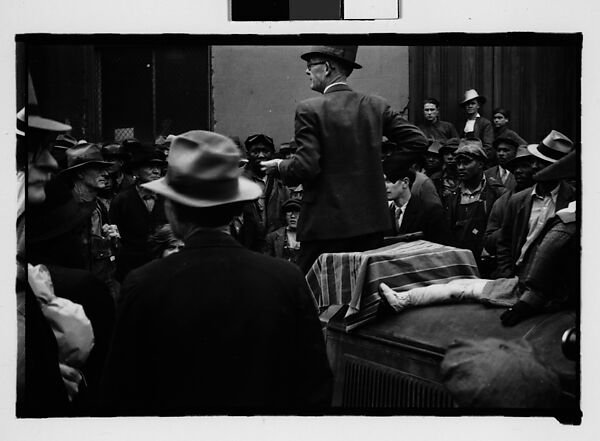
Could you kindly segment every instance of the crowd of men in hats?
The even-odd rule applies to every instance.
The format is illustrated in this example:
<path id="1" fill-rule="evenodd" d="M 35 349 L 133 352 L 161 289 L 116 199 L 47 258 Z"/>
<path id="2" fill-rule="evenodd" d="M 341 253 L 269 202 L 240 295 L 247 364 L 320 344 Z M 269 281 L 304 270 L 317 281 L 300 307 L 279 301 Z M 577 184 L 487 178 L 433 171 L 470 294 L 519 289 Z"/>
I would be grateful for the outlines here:
<path id="1" fill-rule="evenodd" d="M 578 235 L 575 227 L 576 163 L 574 142 L 554 129 L 538 143 L 528 144 L 507 126 L 511 114 L 505 109 L 494 109 L 492 123 L 478 113 L 486 100 L 471 88 L 460 103 L 467 113 L 464 128 L 439 120 L 440 104 L 434 97 L 423 101 L 424 124 L 416 127 L 391 108 L 383 98 L 353 91 L 346 82 L 353 70 L 362 68 L 356 61 L 357 46 L 319 46 L 302 55 L 311 87 L 321 95 L 301 102 L 296 110 L 294 139 L 277 150 L 271 136 L 256 133 L 243 141 L 199 129 L 158 140 L 161 146 L 132 139 L 101 144 L 72 138 L 69 126 L 38 116 L 31 80 L 27 116 L 20 111 L 17 149 L 21 197 L 18 221 L 19 388 L 17 410 L 20 416 L 86 415 L 174 415 L 228 413 L 326 413 L 331 398 L 332 379 L 315 302 L 303 278 L 320 254 L 327 252 L 358 252 L 381 247 L 387 237 L 422 231 L 425 240 L 471 250 L 485 279 L 516 278 L 521 281 L 521 299 L 502 316 L 507 327 L 551 307 L 564 307 L 576 301 Z M 569 271 L 560 272 L 560 257 L 573 252 Z"/>

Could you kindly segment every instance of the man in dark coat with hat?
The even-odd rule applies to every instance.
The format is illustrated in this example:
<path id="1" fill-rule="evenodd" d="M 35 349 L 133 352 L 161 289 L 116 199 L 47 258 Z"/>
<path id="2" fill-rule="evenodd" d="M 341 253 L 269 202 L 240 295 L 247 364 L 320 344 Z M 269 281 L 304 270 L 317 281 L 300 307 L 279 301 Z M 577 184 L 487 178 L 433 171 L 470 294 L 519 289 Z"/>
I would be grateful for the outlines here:
<path id="1" fill-rule="evenodd" d="M 117 257 L 117 280 L 122 281 L 129 271 L 150 261 L 154 258 L 148 239 L 158 226 L 167 223 L 164 213 L 164 202 L 163 198 L 150 191 L 146 190 L 142 185 L 160 178 L 162 169 L 165 162 L 152 144 L 140 144 L 132 153 L 128 166 L 135 180 L 136 184 L 127 188 L 114 198 L 111 204 L 109 214 L 111 221 L 118 226 L 122 241 L 122 247 Z"/>
<path id="2" fill-rule="evenodd" d="M 575 200 L 575 191 L 571 185 L 564 181 L 551 180 L 539 183 L 513 195 L 508 202 L 505 218 L 497 245 L 498 277 L 511 277 L 519 274 L 531 246 L 542 231 L 547 221 L 554 216 L 555 212 L 566 207 L 570 201 Z M 552 130 L 541 143 L 528 145 L 528 149 L 535 157 L 532 163 L 535 172 L 539 172 L 544 168 L 565 156 L 573 150 L 573 142 L 567 137 L 558 131 Z"/>
<path id="3" fill-rule="evenodd" d="M 115 256 L 120 238 L 118 228 L 113 224 L 109 222 L 108 210 L 98 197 L 98 193 L 109 186 L 109 168 L 114 164 L 104 160 L 99 145 L 83 142 L 67 150 L 66 155 L 68 168 L 61 173 L 61 177 L 69 180 L 73 184 L 72 193 L 76 202 L 85 210 L 87 205 L 92 207 L 87 227 L 83 230 L 81 240 L 83 263 L 83 267 L 105 282 L 114 298 L 118 293 L 118 285 L 115 279 Z"/>
<path id="4" fill-rule="evenodd" d="M 248 250 L 230 236 L 229 222 L 241 212 L 242 204 L 260 197 L 261 187 L 241 176 L 239 151 L 230 139 L 222 135 L 198 130 L 179 135 L 172 143 L 166 177 L 143 186 L 167 197 L 166 213 L 174 232 L 186 244 L 179 252 L 154 261 L 131 272 L 123 284 L 122 301 L 106 370 L 101 407 L 105 415 L 190 415 L 225 414 L 321 414 L 331 402 L 332 375 L 327 358 L 315 302 L 301 273 L 293 264 Z"/>
<path id="5" fill-rule="evenodd" d="M 320 254 L 327 252 L 363 251 L 383 245 L 383 232 L 390 229 L 385 185 L 381 163 L 381 147 L 383 134 L 401 150 L 423 152 L 427 149 L 427 142 L 422 132 L 390 107 L 383 98 L 352 91 L 346 80 L 353 70 L 362 68 L 355 62 L 357 46 L 317 46 L 300 57 L 307 62 L 306 73 L 309 77 L 311 89 L 323 95 L 302 101 L 298 106 L 295 117 L 295 140 L 298 147 L 295 154 L 288 160 L 276 159 L 262 163 L 268 173 L 278 173 L 286 185 L 302 184 L 304 191 L 298 229 L 298 238 L 301 242 L 299 265 L 306 274 Z"/>

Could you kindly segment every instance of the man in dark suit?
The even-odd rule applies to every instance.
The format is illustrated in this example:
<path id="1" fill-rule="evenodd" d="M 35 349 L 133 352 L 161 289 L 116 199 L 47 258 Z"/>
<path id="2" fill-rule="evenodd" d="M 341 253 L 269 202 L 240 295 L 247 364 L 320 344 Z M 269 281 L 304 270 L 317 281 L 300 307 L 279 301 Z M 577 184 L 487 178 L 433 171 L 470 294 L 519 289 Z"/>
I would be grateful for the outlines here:
<path id="1" fill-rule="evenodd" d="M 538 183 L 513 195 L 508 203 L 500 235 L 497 244 L 497 277 L 511 277 L 520 275 L 520 270 L 532 245 L 543 230 L 547 221 L 554 216 L 555 212 L 566 207 L 570 201 L 575 200 L 575 190 L 566 181 L 551 180 Z M 535 172 L 540 171 L 547 166 L 564 157 L 573 150 L 573 142 L 560 132 L 553 130 L 540 144 L 530 144 L 527 149 L 536 157 L 531 161 Z"/>
<path id="2" fill-rule="evenodd" d="M 332 375 L 327 358 L 315 302 L 300 271 L 291 263 L 253 252 L 243 247 L 230 236 L 229 221 L 240 213 L 245 202 L 257 199 L 262 193 L 260 186 L 241 176 L 242 170 L 238 167 L 240 154 L 232 140 L 219 134 L 201 131 L 191 131 L 178 136 L 172 142 L 166 177 L 143 186 L 166 197 L 166 213 L 173 230 L 186 244 L 180 252 L 152 262 L 131 272 L 123 284 L 121 305 L 106 369 L 101 406 L 103 415 L 160 415 L 322 413 L 330 403 L 332 388 Z"/>
<path id="3" fill-rule="evenodd" d="M 392 222 L 392 230 L 387 234 L 392 236 L 422 231 L 425 240 L 442 244 L 448 244 L 452 242 L 450 230 L 441 203 L 433 203 L 422 200 L 417 196 L 411 194 L 411 188 L 415 178 L 415 172 L 408 166 L 412 161 L 405 155 L 397 154 L 386 158 L 383 165 L 386 181 L 387 194 L 390 201 L 389 211 Z"/>
<path id="4" fill-rule="evenodd" d="M 516 188 L 516 181 L 514 175 L 506 168 L 506 164 L 510 161 L 515 158 L 519 144 L 517 140 L 509 135 L 505 137 L 500 137 L 495 139 L 493 143 L 493 148 L 496 154 L 498 164 L 485 170 L 485 175 L 487 180 L 492 183 L 492 182 L 504 187 L 503 192 L 512 191 Z"/>
<path id="5" fill-rule="evenodd" d="M 138 144 L 128 165 L 128 169 L 132 171 L 135 181 L 135 185 L 129 187 L 116 196 L 111 204 L 109 214 L 111 222 L 117 225 L 122 241 L 122 247 L 117 257 L 117 265 L 116 278 L 121 282 L 130 271 L 152 260 L 154 256 L 148 241 L 150 235 L 154 233 L 157 227 L 166 223 L 163 198 L 145 189 L 140 185 L 160 178 L 162 168 L 165 164 L 154 146 L 149 144 Z"/>
<path id="6" fill-rule="evenodd" d="M 307 62 L 306 73 L 310 79 L 311 89 L 323 95 L 302 101 L 296 110 L 295 123 L 295 140 L 298 147 L 295 154 L 288 160 L 276 159 L 262 163 L 267 172 L 279 174 L 286 185 L 303 185 L 304 191 L 298 229 L 298 238 L 301 242 L 298 266 L 306 273 L 321 253 L 328 252 L 362 251 L 379 247 L 383 242 L 383 232 L 390 228 L 387 212 L 387 198 L 381 163 L 381 146 L 383 134 L 401 150 L 424 152 L 427 148 L 427 142 L 421 131 L 392 109 L 383 98 L 359 93 L 352 90 L 345 82 L 353 70 L 362 67 L 355 62 L 357 46 L 317 46 L 300 57 Z"/>

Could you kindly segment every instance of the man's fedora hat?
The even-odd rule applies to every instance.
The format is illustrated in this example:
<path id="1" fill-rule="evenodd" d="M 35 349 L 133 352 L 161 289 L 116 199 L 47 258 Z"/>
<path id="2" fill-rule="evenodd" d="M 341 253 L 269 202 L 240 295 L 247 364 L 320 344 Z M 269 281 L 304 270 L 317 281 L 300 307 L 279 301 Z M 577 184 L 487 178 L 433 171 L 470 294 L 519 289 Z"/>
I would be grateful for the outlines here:
<path id="1" fill-rule="evenodd" d="M 206 131 L 197 130 L 187 132 L 178 136 L 172 141 L 166 177 L 141 185 L 144 187 L 186 206 L 195 207 L 209 207 L 237 202 L 254 200 L 260 197 L 262 193 L 262 188 L 250 180 L 241 176 L 243 170 L 239 167 L 240 157 L 240 152 L 232 140 L 226 136 Z"/>
<path id="2" fill-rule="evenodd" d="M 521 162 L 525 160 L 529 160 L 534 156 L 528 149 L 527 145 L 520 145 L 517 149 L 515 157 L 507 162 L 504 167 L 506 169 L 513 172 L 517 165 Z"/>
<path id="3" fill-rule="evenodd" d="M 73 137 L 67 134 L 61 134 L 56 137 L 56 139 L 53 144 L 53 148 L 58 149 L 65 149 L 65 150 L 73 147 L 77 144 L 77 140 Z"/>
<path id="4" fill-rule="evenodd" d="M 346 63 L 350 66 L 356 69 L 360 69 L 363 67 L 359 64 L 355 62 L 358 46 L 313 46 L 309 51 L 301 55 L 302 60 L 308 61 L 316 55 L 323 55 L 334 58 Z"/>
<path id="5" fill-rule="evenodd" d="M 483 150 L 481 141 L 478 139 L 461 139 L 459 146 L 454 155 L 456 159 L 461 156 L 466 156 L 473 159 L 487 161 L 487 156 L 484 150 Z"/>
<path id="6" fill-rule="evenodd" d="M 532 144 L 528 146 L 530 152 L 537 157 L 549 162 L 555 162 L 565 156 L 573 150 L 573 142 L 563 134 L 553 129 L 542 141 L 540 144 Z"/>
<path id="7" fill-rule="evenodd" d="M 143 165 L 148 164 L 152 164 L 165 165 L 164 155 L 152 144 L 140 143 L 136 149 L 132 150 L 131 157 L 128 163 L 129 168 L 134 168 Z"/>
<path id="8" fill-rule="evenodd" d="M 79 144 L 71 148 L 66 150 L 67 168 L 60 173 L 71 172 L 84 166 L 92 165 L 109 167 L 113 165 L 113 162 L 105 161 L 100 147 L 98 144 L 88 143 L 83 144 Z"/>
<path id="9" fill-rule="evenodd" d="M 18 136 L 25 136 L 27 129 L 35 129 L 43 131 L 56 132 L 66 132 L 71 130 L 71 126 L 59 122 L 51 119 L 45 118 L 39 115 L 39 110 L 37 98 L 30 73 L 28 76 L 28 104 L 17 113 L 17 126 L 16 131 Z"/>
<path id="10" fill-rule="evenodd" d="M 576 152 L 573 150 L 561 159 L 543 169 L 534 175 L 534 180 L 538 182 L 555 181 L 566 179 L 574 179 L 577 175 L 578 164 L 577 163 Z"/>
<path id="11" fill-rule="evenodd" d="M 463 99 L 460 105 L 463 106 L 469 101 L 475 99 L 479 101 L 480 105 L 482 105 L 486 102 L 486 98 L 485 97 L 478 94 L 478 92 L 474 89 L 470 89 L 466 91 L 465 90 Z"/>

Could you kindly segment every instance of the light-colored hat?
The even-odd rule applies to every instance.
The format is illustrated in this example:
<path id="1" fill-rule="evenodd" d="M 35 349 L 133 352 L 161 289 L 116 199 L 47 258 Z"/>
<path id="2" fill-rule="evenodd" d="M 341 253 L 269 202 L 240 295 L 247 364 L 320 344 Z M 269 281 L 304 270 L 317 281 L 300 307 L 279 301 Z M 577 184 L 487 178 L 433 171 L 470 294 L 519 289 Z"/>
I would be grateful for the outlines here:
<path id="1" fill-rule="evenodd" d="M 186 206 L 195 207 L 209 207 L 244 201 L 254 200 L 260 197 L 262 190 L 260 186 L 248 179 L 241 176 L 243 170 L 239 167 L 240 157 L 239 150 L 230 138 L 213 132 L 197 130 L 187 132 L 176 137 L 172 142 L 168 162 L 166 177 L 141 185 L 148 189 Z"/>
<path id="2" fill-rule="evenodd" d="M 435 140 L 434 140 L 428 148 L 425 153 L 428 153 L 437 155 L 441 155 L 440 150 L 440 149 L 442 146 L 442 145 L 439 141 Z"/>
<path id="3" fill-rule="evenodd" d="M 532 144 L 528 146 L 528 150 L 534 155 L 546 161 L 553 163 L 565 156 L 574 149 L 573 142 L 567 137 L 561 133 L 553 129 L 542 141 L 540 144 Z"/>
<path id="4" fill-rule="evenodd" d="M 335 58 L 344 62 L 356 69 L 360 69 L 363 67 L 359 64 L 355 62 L 358 46 L 313 46 L 308 52 L 301 55 L 301 58 L 306 61 L 309 61 L 315 54 L 320 55 L 324 55 Z"/>
<path id="5" fill-rule="evenodd" d="M 17 126 L 16 131 L 18 136 L 25 136 L 26 130 L 28 128 L 54 132 L 66 132 L 71 130 L 71 126 L 59 122 L 51 119 L 45 118 L 39 115 L 38 101 L 30 74 L 28 74 L 28 94 L 27 115 L 25 115 L 26 111 L 25 107 L 20 110 L 17 114 Z"/>
<path id="6" fill-rule="evenodd" d="M 479 95 L 477 91 L 474 89 L 470 89 L 464 92 L 464 97 L 460 105 L 463 106 L 469 101 L 476 99 L 480 102 L 480 105 L 482 105 L 486 102 L 486 98 L 483 96 Z"/>
<path id="7" fill-rule="evenodd" d="M 109 166 L 113 165 L 113 162 L 104 161 L 100 145 L 89 143 L 79 144 L 66 150 L 67 168 L 60 173 L 70 172 L 87 165 Z"/>

